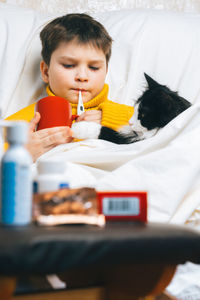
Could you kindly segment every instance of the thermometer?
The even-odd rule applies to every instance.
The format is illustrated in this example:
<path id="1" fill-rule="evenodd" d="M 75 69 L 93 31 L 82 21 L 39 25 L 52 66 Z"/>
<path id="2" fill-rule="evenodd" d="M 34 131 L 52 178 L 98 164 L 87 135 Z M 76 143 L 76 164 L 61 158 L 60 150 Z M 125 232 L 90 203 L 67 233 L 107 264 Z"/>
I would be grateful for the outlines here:
<path id="1" fill-rule="evenodd" d="M 84 111 L 84 107 L 83 103 L 82 98 L 81 90 L 79 90 L 79 96 L 77 110 L 77 115 L 81 115 Z"/>

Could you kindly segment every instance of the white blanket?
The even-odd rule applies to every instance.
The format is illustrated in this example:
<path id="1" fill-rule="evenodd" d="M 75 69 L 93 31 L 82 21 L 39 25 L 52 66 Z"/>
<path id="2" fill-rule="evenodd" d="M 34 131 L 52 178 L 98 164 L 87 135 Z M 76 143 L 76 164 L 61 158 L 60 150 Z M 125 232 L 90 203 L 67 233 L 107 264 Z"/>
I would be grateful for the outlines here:
<path id="1" fill-rule="evenodd" d="M 85 185 L 94 186 L 99 190 L 143 190 L 148 191 L 149 211 L 148 217 L 150 221 L 170 222 L 183 224 L 197 206 L 199 202 L 199 195 L 195 197 L 194 188 L 200 181 L 200 161 L 199 157 L 200 149 L 200 144 L 196 136 L 200 135 L 200 124 L 199 120 L 200 108 L 200 104 L 195 104 L 157 133 L 157 135 L 149 139 L 134 144 L 126 145 L 116 145 L 107 141 L 95 140 L 91 140 L 68 144 L 58 146 L 41 157 L 42 158 L 56 157 L 69 162 L 66 172 L 66 176 L 70 175 L 69 179 L 73 187 Z"/>

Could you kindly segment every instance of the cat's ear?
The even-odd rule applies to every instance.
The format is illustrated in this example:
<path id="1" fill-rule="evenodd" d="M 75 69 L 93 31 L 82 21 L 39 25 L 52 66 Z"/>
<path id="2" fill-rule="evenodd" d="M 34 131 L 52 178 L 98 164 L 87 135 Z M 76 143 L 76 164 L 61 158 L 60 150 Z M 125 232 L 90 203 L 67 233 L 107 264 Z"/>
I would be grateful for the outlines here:
<path id="1" fill-rule="evenodd" d="M 144 75 L 148 84 L 149 89 L 152 89 L 157 87 L 161 85 L 153 79 L 148 75 L 145 73 L 144 74 Z"/>

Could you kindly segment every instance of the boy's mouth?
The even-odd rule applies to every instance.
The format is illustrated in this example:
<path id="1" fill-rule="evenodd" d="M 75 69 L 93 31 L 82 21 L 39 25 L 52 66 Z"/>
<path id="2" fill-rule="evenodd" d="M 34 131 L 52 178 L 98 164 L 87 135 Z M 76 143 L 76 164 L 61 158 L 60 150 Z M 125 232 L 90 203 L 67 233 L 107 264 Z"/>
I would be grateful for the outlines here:
<path id="1" fill-rule="evenodd" d="M 79 91 L 83 92 L 87 92 L 87 90 L 83 89 L 72 89 L 78 93 Z"/>

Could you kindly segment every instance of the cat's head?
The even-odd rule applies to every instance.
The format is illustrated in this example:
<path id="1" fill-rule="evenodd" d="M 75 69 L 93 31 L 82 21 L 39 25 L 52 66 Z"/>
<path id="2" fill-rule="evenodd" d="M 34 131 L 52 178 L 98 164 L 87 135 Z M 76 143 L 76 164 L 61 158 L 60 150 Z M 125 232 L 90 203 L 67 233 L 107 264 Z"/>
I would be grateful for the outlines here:
<path id="1" fill-rule="evenodd" d="M 134 128 L 134 119 L 137 118 L 140 123 L 141 129 L 142 127 L 146 130 L 158 129 L 163 127 L 179 114 L 190 106 L 191 106 L 191 103 L 179 96 L 177 92 L 172 91 L 166 86 L 160 84 L 153 79 L 145 73 L 144 74 L 148 85 L 145 91 L 137 101 L 135 107 L 135 117 L 131 120 Z"/>

